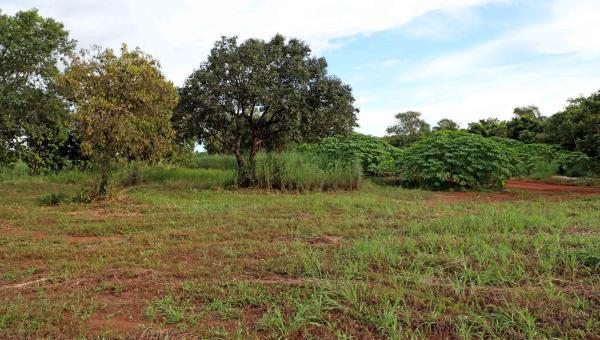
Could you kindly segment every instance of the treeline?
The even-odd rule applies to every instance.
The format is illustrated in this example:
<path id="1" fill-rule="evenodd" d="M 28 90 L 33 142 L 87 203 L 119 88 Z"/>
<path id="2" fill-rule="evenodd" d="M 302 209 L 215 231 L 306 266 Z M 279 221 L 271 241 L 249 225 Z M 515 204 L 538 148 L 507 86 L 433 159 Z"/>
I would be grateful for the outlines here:
<path id="1" fill-rule="evenodd" d="M 60 22 L 40 16 L 36 10 L 18 12 L 13 16 L 0 14 L 0 165 L 5 166 L 20 160 L 26 163 L 30 172 L 35 174 L 71 167 L 87 167 L 95 169 L 98 177 L 94 192 L 100 196 L 106 193 L 111 172 L 117 165 L 134 161 L 154 163 L 166 159 L 177 159 L 191 152 L 197 143 L 203 144 L 209 152 L 229 153 L 235 156 L 238 172 L 237 184 L 241 186 L 257 186 L 264 177 L 265 163 L 283 174 L 292 162 L 267 161 L 257 169 L 257 157 L 261 151 L 278 151 L 340 135 L 349 135 L 358 124 L 351 87 L 327 72 L 327 60 L 312 56 L 310 48 L 302 41 L 277 35 L 270 40 L 249 39 L 240 43 L 236 37 L 223 37 L 217 41 L 207 57 L 179 88 L 165 77 L 158 61 L 138 48 L 131 50 L 124 44 L 119 52 L 100 48 L 75 50 L 76 43 Z M 600 159 L 600 91 L 590 96 L 571 100 L 565 110 L 548 118 L 542 116 L 536 107 L 517 108 L 513 119 L 506 122 L 490 119 L 469 124 L 467 131 L 489 137 L 506 137 L 529 143 L 543 142 L 559 145 L 568 150 L 578 150 Z M 441 120 L 433 129 L 421 119 L 420 113 L 409 111 L 396 115 L 397 123 L 388 129 L 387 141 L 396 147 L 412 144 L 436 130 L 459 130 L 459 125 L 448 119 Z M 377 143 L 358 152 L 369 156 L 363 166 L 366 173 L 389 173 L 396 163 L 389 161 L 380 164 L 375 158 L 388 159 L 396 150 L 384 147 L 382 153 L 372 153 Z M 352 142 L 351 149 L 364 144 Z M 325 143 L 322 150 L 330 150 L 330 144 Z M 334 138 L 331 145 L 339 145 Z"/>
<path id="2" fill-rule="evenodd" d="M 456 131 L 461 130 L 487 137 L 496 137 L 513 139 L 527 144 L 540 143 L 556 145 L 565 150 L 581 152 L 600 161 L 600 90 L 588 96 L 583 96 L 568 100 L 565 109 L 549 117 L 543 116 L 537 106 L 518 107 L 514 109 L 512 119 L 506 121 L 495 118 L 482 119 L 476 122 L 469 123 L 467 128 L 461 129 L 458 123 L 449 119 L 442 119 L 433 128 L 421 118 L 421 113 L 413 111 L 401 112 L 395 116 L 397 123 L 387 129 L 388 135 L 384 138 L 395 146 L 406 146 L 428 135 L 434 131 Z"/>

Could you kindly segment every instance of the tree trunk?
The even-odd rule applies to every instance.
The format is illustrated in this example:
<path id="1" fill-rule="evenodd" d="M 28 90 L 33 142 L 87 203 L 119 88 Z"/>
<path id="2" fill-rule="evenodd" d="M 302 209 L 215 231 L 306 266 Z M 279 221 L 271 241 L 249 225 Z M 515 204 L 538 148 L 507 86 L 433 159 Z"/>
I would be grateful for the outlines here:
<path id="1" fill-rule="evenodd" d="M 101 170 L 99 187 L 98 192 L 98 196 L 100 197 L 104 197 L 108 194 L 109 180 L 109 171 L 102 169 L 104 170 Z"/>
<path id="2" fill-rule="evenodd" d="M 244 156 L 241 150 L 241 144 L 239 140 L 234 146 L 233 149 L 234 156 L 235 155 L 238 167 L 238 185 L 241 187 L 249 187 L 250 185 L 247 174 L 246 162 L 245 161 Z"/>

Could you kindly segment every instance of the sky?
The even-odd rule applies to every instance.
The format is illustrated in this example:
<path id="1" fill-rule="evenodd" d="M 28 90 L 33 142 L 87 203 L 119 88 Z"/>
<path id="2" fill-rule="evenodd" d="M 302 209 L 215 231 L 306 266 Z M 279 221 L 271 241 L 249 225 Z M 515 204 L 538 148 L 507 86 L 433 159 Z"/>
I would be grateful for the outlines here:
<path id="1" fill-rule="evenodd" d="M 222 35 L 268 39 L 277 33 L 302 39 L 311 46 L 313 54 L 327 58 L 330 72 L 352 86 L 359 113 L 359 132 L 381 136 L 394 121 L 395 113 L 410 110 L 420 111 L 427 122 L 433 125 L 442 118 L 451 118 L 466 127 L 469 122 L 490 117 L 509 119 L 515 106 L 537 105 L 545 116 L 562 110 L 568 99 L 600 90 L 600 0 L 302 0 L 224 0 L 216 1 L 172 0 L 168 1 L 128 0 L 0 0 L 1 12 L 12 14 L 19 10 L 38 8 L 41 15 L 62 21 L 80 47 L 88 48 L 94 45 L 117 48 L 123 43 L 140 48 L 160 60 L 164 74 L 177 85 L 181 85 L 187 76 L 204 61 L 211 47 Z"/>

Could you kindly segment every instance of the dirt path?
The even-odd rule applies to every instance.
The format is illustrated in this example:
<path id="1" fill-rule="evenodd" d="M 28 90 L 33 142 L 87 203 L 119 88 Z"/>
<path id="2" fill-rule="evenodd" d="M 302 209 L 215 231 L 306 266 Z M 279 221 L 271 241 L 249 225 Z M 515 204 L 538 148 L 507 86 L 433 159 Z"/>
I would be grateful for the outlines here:
<path id="1" fill-rule="evenodd" d="M 506 187 L 507 191 L 501 192 L 437 192 L 431 197 L 425 200 L 425 204 L 430 205 L 472 201 L 477 202 L 501 202 L 522 200 L 534 197 L 548 197 L 558 199 L 574 198 L 583 195 L 600 195 L 600 188 L 596 187 L 589 187 L 555 184 L 551 184 L 540 181 L 526 180 L 508 180 Z M 523 193 L 531 193 L 524 197 Z"/>
<path id="2" fill-rule="evenodd" d="M 510 190 L 527 191 L 535 192 L 552 193 L 570 193 L 593 194 L 600 194 L 600 188 L 568 185 L 558 184 L 553 184 L 545 183 L 540 181 L 520 180 L 509 180 L 506 187 Z"/>

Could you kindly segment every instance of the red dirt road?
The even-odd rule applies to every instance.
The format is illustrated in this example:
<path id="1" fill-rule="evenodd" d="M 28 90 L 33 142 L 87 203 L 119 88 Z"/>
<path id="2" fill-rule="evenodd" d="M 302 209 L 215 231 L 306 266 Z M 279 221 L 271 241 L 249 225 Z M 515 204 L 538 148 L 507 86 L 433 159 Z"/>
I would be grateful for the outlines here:
<path id="1" fill-rule="evenodd" d="M 510 190 L 523 191 L 539 192 L 550 193 L 570 193 L 593 194 L 600 194 L 600 188 L 594 187 L 575 186 L 571 185 L 553 184 L 546 183 L 539 181 L 517 180 L 508 180 L 506 188 Z"/>
<path id="2" fill-rule="evenodd" d="M 563 199 L 574 198 L 583 195 L 600 195 L 600 188 L 596 187 L 589 187 L 555 184 L 551 184 L 539 181 L 525 180 L 508 180 L 506 187 L 507 191 L 501 192 L 437 192 L 425 200 L 425 204 L 429 205 L 468 202 L 502 202 L 523 200 L 530 199 L 534 197 L 547 197 L 553 199 Z M 524 196 L 523 193 L 529 193 L 534 194 Z"/>

